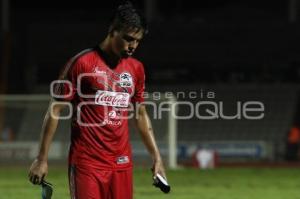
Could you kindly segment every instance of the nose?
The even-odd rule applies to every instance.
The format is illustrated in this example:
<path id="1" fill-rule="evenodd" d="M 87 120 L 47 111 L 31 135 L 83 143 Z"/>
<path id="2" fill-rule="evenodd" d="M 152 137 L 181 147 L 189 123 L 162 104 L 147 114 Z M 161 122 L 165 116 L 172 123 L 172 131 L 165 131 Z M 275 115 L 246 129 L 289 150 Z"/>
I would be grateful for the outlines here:
<path id="1" fill-rule="evenodd" d="M 128 49 L 130 51 L 134 51 L 135 48 L 131 46 L 129 46 Z"/>
<path id="2" fill-rule="evenodd" d="M 138 46 L 138 42 L 137 41 L 133 41 L 129 43 L 128 50 L 130 51 L 134 51 L 137 47 Z"/>

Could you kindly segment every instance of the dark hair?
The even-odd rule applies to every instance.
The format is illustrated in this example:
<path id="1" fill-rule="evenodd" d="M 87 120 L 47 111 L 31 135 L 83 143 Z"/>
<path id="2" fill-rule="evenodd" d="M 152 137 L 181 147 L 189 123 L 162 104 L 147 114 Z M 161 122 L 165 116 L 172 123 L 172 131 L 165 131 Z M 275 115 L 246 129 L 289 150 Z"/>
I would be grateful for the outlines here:
<path id="1" fill-rule="evenodd" d="M 110 27 L 109 32 L 111 32 L 115 30 L 119 31 L 122 30 L 137 29 L 137 31 L 141 30 L 141 28 L 144 32 L 144 34 L 147 34 L 148 32 L 147 22 L 146 22 L 145 18 L 140 11 L 141 10 L 136 9 L 130 1 L 126 1 L 124 2 L 118 6 L 110 22 Z"/>

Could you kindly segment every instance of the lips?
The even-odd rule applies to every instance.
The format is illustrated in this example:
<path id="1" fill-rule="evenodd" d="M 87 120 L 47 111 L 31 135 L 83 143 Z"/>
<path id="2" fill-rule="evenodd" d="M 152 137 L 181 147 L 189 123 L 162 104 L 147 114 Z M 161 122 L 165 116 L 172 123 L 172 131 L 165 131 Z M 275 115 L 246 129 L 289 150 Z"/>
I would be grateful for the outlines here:
<path id="1" fill-rule="evenodd" d="M 128 51 L 125 53 L 129 56 L 130 56 L 134 53 L 132 51 Z"/>
<path id="2" fill-rule="evenodd" d="M 133 51 L 128 50 L 127 52 L 126 50 L 126 54 L 130 56 L 135 52 Z"/>
<path id="3" fill-rule="evenodd" d="M 132 56 L 134 52 L 135 51 L 123 51 L 122 54 L 123 58 L 124 57 Z"/>

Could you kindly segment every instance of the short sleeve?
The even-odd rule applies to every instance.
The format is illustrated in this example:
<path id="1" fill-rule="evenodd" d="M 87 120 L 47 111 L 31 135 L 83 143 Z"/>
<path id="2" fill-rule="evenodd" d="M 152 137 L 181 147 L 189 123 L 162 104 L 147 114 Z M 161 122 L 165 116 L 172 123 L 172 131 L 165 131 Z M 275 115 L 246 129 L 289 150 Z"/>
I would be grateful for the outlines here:
<path id="1" fill-rule="evenodd" d="M 138 68 L 137 66 L 136 77 L 135 92 L 132 98 L 131 97 L 131 102 L 134 103 L 140 103 L 144 102 L 144 98 L 145 84 L 145 76 L 144 67 L 141 63 Z"/>
<path id="2" fill-rule="evenodd" d="M 77 80 L 80 73 L 81 75 L 83 68 L 83 64 L 77 59 L 75 60 L 71 59 L 65 66 L 61 72 L 58 79 L 55 83 L 53 87 L 53 91 L 52 96 L 55 100 L 62 101 L 72 101 L 74 97 L 77 92 Z"/>

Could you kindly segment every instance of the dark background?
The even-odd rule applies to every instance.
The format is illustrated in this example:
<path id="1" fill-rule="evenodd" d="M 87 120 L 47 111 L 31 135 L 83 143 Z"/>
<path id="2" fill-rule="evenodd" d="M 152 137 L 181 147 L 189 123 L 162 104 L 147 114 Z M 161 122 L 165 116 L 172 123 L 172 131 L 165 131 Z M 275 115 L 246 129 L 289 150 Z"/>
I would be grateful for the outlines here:
<path id="1" fill-rule="evenodd" d="M 194 1 L 190 0 L 162 1 L 133 1 L 144 12 L 148 19 L 150 31 L 141 44 L 136 55 L 145 65 L 148 85 L 164 84 L 217 83 L 280 83 L 284 82 L 295 83 L 299 82 L 299 43 L 299 21 L 297 12 L 300 5 L 291 0 L 270 1 L 246 0 L 241 2 L 236 0 L 210 1 Z M 103 40 L 107 32 L 108 20 L 119 1 L 95 1 L 73 2 L 51 1 L 19 1 L 13 0 L 8 2 L 8 29 L 1 32 L 2 56 L 1 72 L 3 89 L 1 93 L 47 93 L 49 84 L 52 80 L 56 79 L 61 67 L 66 63 L 68 59 L 85 48 L 92 47 Z M 2 2 L 1 6 L 2 14 L 4 6 Z"/>

